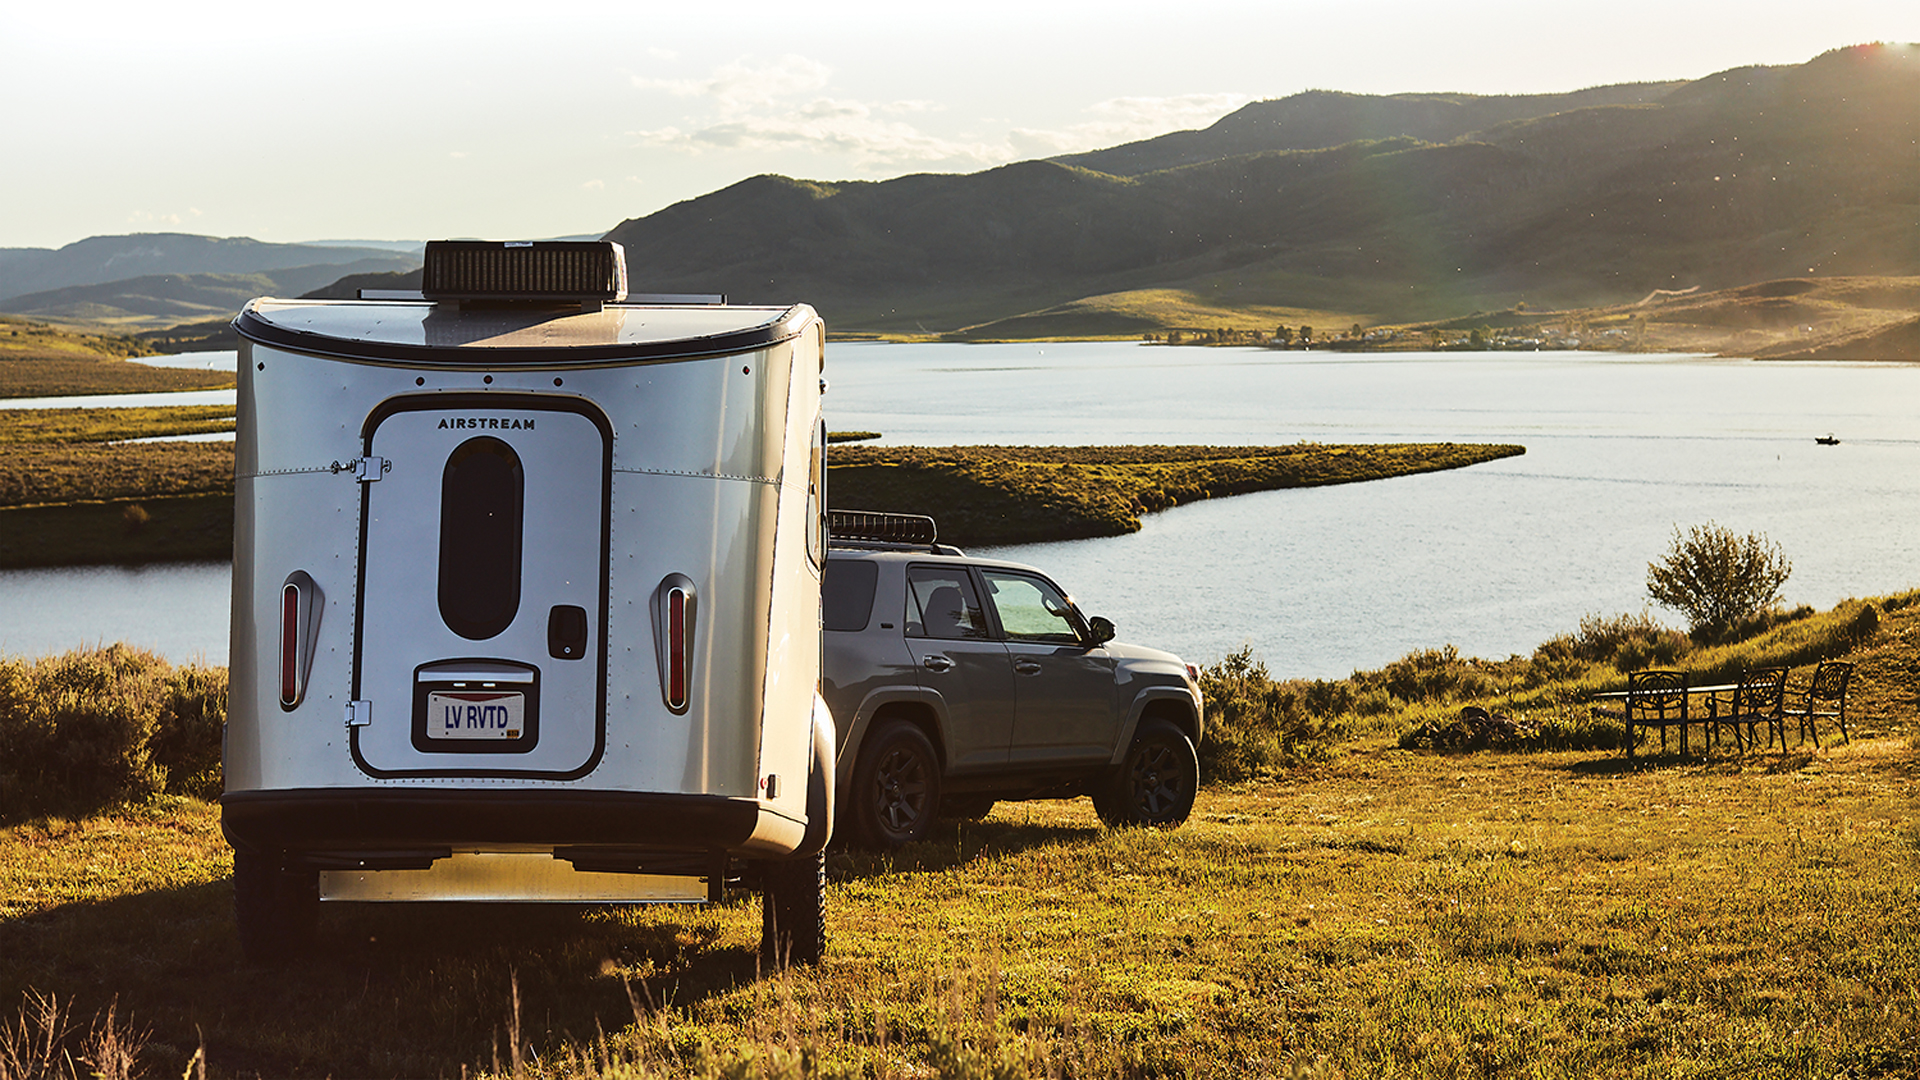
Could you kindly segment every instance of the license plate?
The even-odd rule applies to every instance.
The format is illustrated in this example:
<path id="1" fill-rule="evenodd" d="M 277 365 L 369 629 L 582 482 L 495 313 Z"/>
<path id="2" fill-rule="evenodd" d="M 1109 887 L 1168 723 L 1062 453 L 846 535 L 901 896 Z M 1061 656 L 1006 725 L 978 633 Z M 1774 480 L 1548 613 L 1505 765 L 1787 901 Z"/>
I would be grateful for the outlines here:
<path id="1" fill-rule="evenodd" d="M 426 733 L 429 739 L 452 740 L 514 740 L 522 737 L 525 717 L 525 694 L 517 692 L 480 691 L 432 691 L 428 693 Z"/>

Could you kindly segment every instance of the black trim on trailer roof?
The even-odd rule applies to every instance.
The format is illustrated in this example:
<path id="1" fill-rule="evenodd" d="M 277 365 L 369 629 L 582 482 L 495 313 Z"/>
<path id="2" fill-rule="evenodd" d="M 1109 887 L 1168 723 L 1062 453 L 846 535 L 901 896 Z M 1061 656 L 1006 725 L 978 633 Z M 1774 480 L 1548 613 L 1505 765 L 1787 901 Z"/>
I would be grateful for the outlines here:
<path id="1" fill-rule="evenodd" d="M 252 342 L 292 351 L 354 361 L 397 364 L 420 363 L 467 367 L 510 365 L 517 367 L 561 367 L 702 358 L 760 350 L 797 338 L 818 315 L 806 304 L 761 309 L 779 314 L 764 322 L 714 334 L 578 344 L 513 346 L 468 342 L 429 344 L 364 336 L 349 337 L 286 326 L 259 311 L 260 299 L 250 302 L 231 323 L 237 332 Z M 409 312 L 455 307 L 430 303 L 346 301 L 309 302 L 298 306 L 357 307 Z M 607 304 L 604 312 L 672 310 L 647 305 Z M 543 313 L 551 319 L 582 313 L 560 309 Z M 694 309 L 707 313 L 729 309 L 706 306 Z"/>

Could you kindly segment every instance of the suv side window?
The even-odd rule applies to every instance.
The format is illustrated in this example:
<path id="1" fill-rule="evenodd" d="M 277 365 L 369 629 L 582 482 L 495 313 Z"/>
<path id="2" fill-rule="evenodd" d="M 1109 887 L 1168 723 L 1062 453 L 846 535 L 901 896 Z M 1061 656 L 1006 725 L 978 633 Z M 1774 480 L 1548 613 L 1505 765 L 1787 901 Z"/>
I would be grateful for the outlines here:
<path id="1" fill-rule="evenodd" d="M 878 564 L 871 561 L 850 559 L 830 558 L 826 563 L 822 585 L 822 616 L 824 629 L 831 631 L 860 631 L 865 629 L 869 621 L 876 591 Z"/>
<path id="2" fill-rule="evenodd" d="M 1004 632 L 1011 639 L 1049 643 L 1078 644 L 1081 638 L 1070 604 L 1058 591 L 1045 581 L 1029 576 L 983 569 L 988 592 Z"/>
<path id="3" fill-rule="evenodd" d="M 968 574 L 961 568 L 918 566 L 908 569 L 907 636 L 946 639 L 986 639 L 991 636 L 985 615 Z"/>

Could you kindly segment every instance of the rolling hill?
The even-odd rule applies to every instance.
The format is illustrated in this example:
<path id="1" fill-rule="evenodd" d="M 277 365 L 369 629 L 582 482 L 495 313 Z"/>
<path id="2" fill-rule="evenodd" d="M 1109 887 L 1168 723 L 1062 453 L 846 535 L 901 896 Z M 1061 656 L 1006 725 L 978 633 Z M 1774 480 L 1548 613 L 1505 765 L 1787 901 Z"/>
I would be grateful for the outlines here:
<path id="1" fill-rule="evenodd" d="M 0 302 L 0 310 L 41 320 L 115 328 L 121 330 L 151 330 L 206 320 L 231 318 L 248 300 L 265 295 L 292 297 L 325 287 L 346 275 L 370 274 L 405 267 L 418 260 L 380 256 L 341 263 L 302 266 L 245 273 L 173 273 L 141 276 L 98 284 L 77 285 L 18 296 Z"/>
<path id="2" fill-rule="evenodd" d="M 1690 82 L 1603 87 L 1572 94 L 1526 96 L 1305 94 L 1246 107 L 1210 128 L 1061 160 L 1024 162 L 970 175 L 916 175 L 883 182 L 822 183 L 764 175 L 620 224 L 606 236 L 625 245 L 637 290 L 721 292 L 746 303 L 809 299 L 841 330 L 994 334 L 1044 315 L 1073 335 L 1132 335 L 1151 325 L 1179 325 L 1178 310 L 1243 314 L 1253 320 L 1291 311 L 1362 322 L 1407 322 L 1512 306 L 1581 307 L 1627 303 L 1660 288 L 1724 289 L 1775 278 L 1920 274 L 1920 49 L 1888 45 L 1835 50 L 1798 66 L 1740 68 Z"/>
<path id="3" fill-rule="evenodd" d="M 18 311 L 11 301 L 16 297 L 77 286 L 94 285 L 153 275 L 247 274 L 325 265 L 360 264 L 370 259 L 380 263 L 379 269 L 406 269 L 419 263 L 418 254 L 379 247 L 326 243 L 304 244 L 265 243 L 247 238 L 221 238 L 175 233 L 149 233 L 88 238 L 56 249 L 32 248 L 0 248 L 0 310 Z"/>

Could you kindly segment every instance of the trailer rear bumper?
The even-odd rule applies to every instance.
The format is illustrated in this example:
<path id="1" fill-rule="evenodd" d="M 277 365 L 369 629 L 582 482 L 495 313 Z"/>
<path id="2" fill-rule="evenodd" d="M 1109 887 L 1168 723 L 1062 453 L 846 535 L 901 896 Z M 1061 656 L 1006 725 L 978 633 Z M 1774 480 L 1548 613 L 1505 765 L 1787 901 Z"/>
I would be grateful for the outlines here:
<path id="1" fill-rule="evenodd" d="M 716 853 L 776 856 L 792 851 L 801 841 L 807 823 L 790 819 L 757 800 L 708 795 L 529 789 L 382 788 L 378 789 L 297 789 L 230 792 L 222 797 L 222 827 L 235 850 L 279 853 L 288 860 L 320 868 L 421 867 L 453 850 L 545 850 L 584 868 L 638 871 L 693 862 Z"/>

